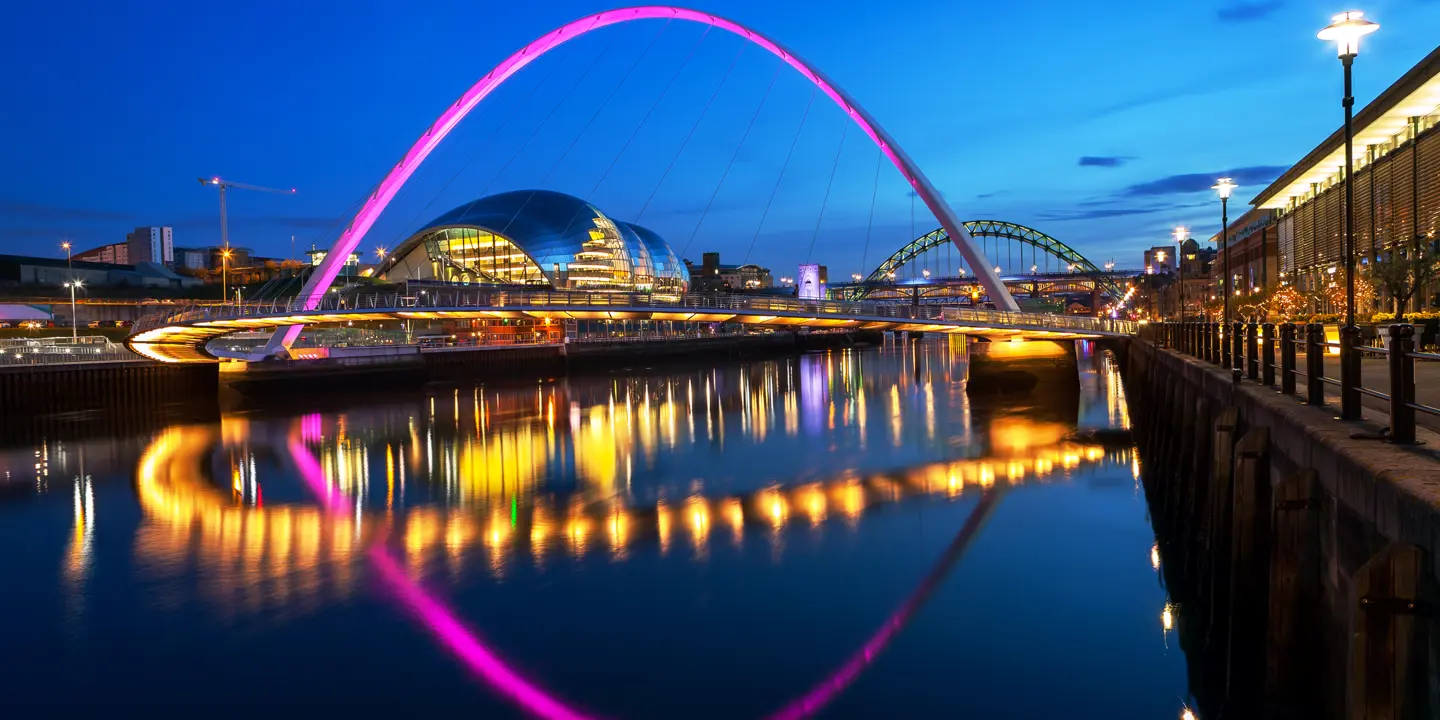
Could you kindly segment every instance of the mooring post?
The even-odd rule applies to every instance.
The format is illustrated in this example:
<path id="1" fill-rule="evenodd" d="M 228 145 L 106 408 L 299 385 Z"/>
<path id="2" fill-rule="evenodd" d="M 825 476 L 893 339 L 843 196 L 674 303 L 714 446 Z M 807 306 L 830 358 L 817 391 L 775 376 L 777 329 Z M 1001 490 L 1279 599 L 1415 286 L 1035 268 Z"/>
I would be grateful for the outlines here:
<path id="1" fill-rule="evenodd" d="M 1307 325 L 1306 360 L 1307 404 L 1319 406 L 1324 405 L 1324 356 L 1325 348 L 1321 346 L 1324 341 L 1324 326 L 1318 323 L 1311 323 Z"/>
<path id="2" fill-rule="evenodd" d="M 1431 717 L 1429 704 L 1430 642 L 1432 603 L 1430 561 L 1422 547 L 1403 543 L 1392 543 L 1359 569 L 1352 578 L 1352 628 L 1347 689 L 1348 715 L 1349 720 L 1418 720 Z"/>
<path id="3" fill-rule="evenodd" d="M 1323 706 L 1323 695 L 1316 691 L 1320 681 L 1320 646 L 1317 630 L 1321 625 L 1322 582 L 1319 526 L 1321 497 L 1317 474 L 1313 469 L 1303 469 L 1281 480 L 1274 488 L 1271 510 L 1271 554 L 1266 656 L 1266 717 L 1287 718 L 1317 717 Z"/>

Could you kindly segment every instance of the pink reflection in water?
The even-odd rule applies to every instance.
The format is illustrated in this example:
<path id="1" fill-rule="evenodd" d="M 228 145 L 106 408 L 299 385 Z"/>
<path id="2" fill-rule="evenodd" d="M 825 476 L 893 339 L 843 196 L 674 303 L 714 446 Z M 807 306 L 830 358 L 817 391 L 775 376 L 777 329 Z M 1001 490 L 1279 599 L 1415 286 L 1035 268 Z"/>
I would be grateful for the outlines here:
<path id="1" fill-rule="evenodd" d="M 381 579 L 447 648 L 490 685 L 534 715 L 549 720 L 584 720 L 591 717 L 569 707 L 510 668 L 445 606 L 411 580 L 378 540 L 370 549 L 369 556 Z M 850 659 L 808 693 L 769 716 L 767 720 L 799 720 L 818 713 L 855 680 L 879 655 L 926 601 L 962 556 L 999 501 L 1004 492 L 992 488 L 986 491 L 944 554 L 907 600 Z M 301 476 L 329 512 L 349 514 L 343 495 L 325 482 L 322 468 L 300 438 L 292 436 L 288 443 L 289 451 Z"/>
<path id="2" fill-rule="evenodd" d="M 382 581 L 391 588 L 410 610 L 416 614 L 443 645 L 458 657 L 480 677 L 533 715 L 548 720 L 582 720 L 590 717 L 570 708 L 512 670 L 455 617 L 453 613 L 409 578 L 378 541 L 370 549 L 369 556 Z M 288 443 L 290 453 L 301 476 L 328 511 L 343 514 L 349 513 L 343 496 L 325 482 L 322 468 L 300 439 L 292 437 Z"/>
<path id="3" fill-rule="evenodd" d="M 769 716 L 769 720 L 797 720 L 814 715 L 849 685 L 872 663 L 926 601 L 961 557 L 998 502 L 1002 492 L 992 489 L 987 490 L 939 561 L 907 600 L 880 628 L 863 647 L 833 674 L 817 685 L 808 693 L 777 712 Z"/>

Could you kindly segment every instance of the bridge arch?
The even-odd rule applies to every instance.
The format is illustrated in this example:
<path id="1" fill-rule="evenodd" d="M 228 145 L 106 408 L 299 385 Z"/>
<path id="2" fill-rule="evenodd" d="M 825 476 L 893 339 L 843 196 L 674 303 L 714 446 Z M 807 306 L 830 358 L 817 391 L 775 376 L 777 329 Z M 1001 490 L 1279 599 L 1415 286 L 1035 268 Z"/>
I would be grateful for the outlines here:
<path id="1" fill-rule="evenodd" d="M 1122 296 L 1123 292 L 1112 278 L 1101 275 L 1102 270 L 1077 251 L 1064 243 L 1036 229 L 1010 222 L 995 220 L 976 220 L 962 223 L 971 238 L 985 237 L 1009 240 L 1029 245 L 1058 259 L 1073 267 L 1075 271 L 1095 274 L 1097 283 L 1114 297 Z M 924 253 L 951 242 L 946 228 L 941 227 L 914 240 L 899 249 L 873 270 L 866 278 L 866 283 L 878 283 L 887 279 L 887 275 Z M 988 265 L 984 268 L 977 268 L 977 275 L 981 269 L 994 273 Z M 982 282 L 988 293 L 990 287 Z"/>
<path id="2" fill-rule="evenodd" d="M 654 5 L 605 11 L 574 20 L 536 39 L 494 67 L 439 116 L 372 192 L 301 291 L 306 309 L 314 309 L 349 257 L 398 191 L 441 141 L 479 102 L 526 65 L 565 42 L 602 27 L 642 19 L 670 19 L 692 21 L 727 31 L 759 46 L 793 67 L 829 97 L 860 127 L 905 178 L 935 216 L 972 268 L 996 305 L 1001 310 L 1019 311 L 1018 305 L 972 241 L 969 232 L 919 168 L 872 116 L 846 93 L 806 61 L 761 33 L 719 16 L 681 7 Z M 290 346 L 301 330 L 298 325 L 276 333 L 265 349 L 272 354 Z"/>

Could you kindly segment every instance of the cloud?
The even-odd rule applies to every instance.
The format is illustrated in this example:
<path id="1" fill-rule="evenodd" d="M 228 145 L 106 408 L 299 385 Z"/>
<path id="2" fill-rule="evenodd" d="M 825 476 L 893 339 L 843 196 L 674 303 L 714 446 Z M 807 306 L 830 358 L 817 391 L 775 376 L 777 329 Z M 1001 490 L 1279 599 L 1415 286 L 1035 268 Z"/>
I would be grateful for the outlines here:
<path id="1" fill-rule="evenodd" d="M 1241 0 L 1216 9 L 1216 19 L 1227 22 L 1251 22 L 1261 20 L 1269 16 L 1284 6 L 1284 0 L 1261 0 L 1257 2 L 1249 2 Z"/>
<path id="2" fill-rule="evenodd" d="M 37 222 L 53 222 L 58 223 L 83 222 L 129 221 L 135 219 L 131 213 L 88 208 L 72 208 L 17 201 L 0 201 L 0 215 L 18 219 L 25 219 Z"/>
<path id="3" fill-rule="evenodd" d="M 1222 171 L 1174 175 L 1129 186 L 1121 191 L 1121 195 L 1127 197 L 1143 197 L 1185 194 L 1210 190 L 1218 177 L 1229 177 L 1242 187 L 1247 186 L 1258 188 L 1268 184 L 1287 170 L 1289 166 L 1252 166 Z"/>
<path id="4" fill-rule="evenodd" d="M 1004 191 L 996 191 L 992 192 L 975 195 L 975 199 L 987 199 L 995 197 L 1002 194 Z"/>
<path id="5" fill-rule="evenodd" d="M 1119 167 L 1134 159 L 1132 156 L 1083 156 L 1079 158 L 1078 165 L 1082 167 L 1090 167 L 1113 168 Z"/>
<path id="6" fill-rule="evenodd" d="M 1161 212 L 1170 212 L 1208 206 L 1211 203 L 1187 203 L 1152 205 L 1123 205 L 1107 201 L 1096 203 L 1080 203 L 1078 209 L 1043 213 L 1039 216 L 1043 221 L 1058 222 L 1097 219 L 1151 214 Z M 1109 205 L 1098 208 L 1097 205 Z"/>

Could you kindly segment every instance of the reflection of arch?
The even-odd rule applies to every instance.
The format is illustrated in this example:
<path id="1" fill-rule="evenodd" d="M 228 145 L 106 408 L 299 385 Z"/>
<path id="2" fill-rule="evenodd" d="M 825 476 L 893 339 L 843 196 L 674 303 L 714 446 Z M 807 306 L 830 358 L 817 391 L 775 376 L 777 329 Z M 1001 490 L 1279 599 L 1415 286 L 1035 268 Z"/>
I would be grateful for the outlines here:
<path id="1" fill-rule="evenodd" d="M 137 472 L 137 493 L 146 514 L 181 529 L 186 537 L 215 535 L 222 528 L 243 533 L 250 528 L 265 537 L 278 536 L 298 542 L 308 539 L 312 548 L 330 544 L 344 558 L 369 542 L 368 557 L 385 583 L 458 656 L 500 690 L 538 716 L 549 718 L 579 718 L 585 715 L 568 708 L 514 672 L 476 638 L 450 610 L 415 583 L 383 543 L 387 533 L 394 536 L 400 528 L 376 517 L 362 533 L 360 520 L 338 486 L 327 481 L 325 471 L 305 443 L 320 434 L 319 416 L 309 416 L 294 427 L 286 448 L 299 475 L 324 506 L 241 507 L 231 504 L 217 489 L 196 481 L 220 436 L 206 426 L 171 428 L 154 439 L 143 454 Z M 967 476 L 983 490 L 980 499 L 954 540 L 914 591 L 855 654 L 812 690 L 771 716 L 777 720 L 794 720 L 817 712 L 861 673 L 901 630 L 959 560 L 1009 487 L 1017 478 L 1045 476 L 1056 470 L 1106 458 L 1102 447 L 1078 445 L 1048 437 L 1036 448 L 1036 437 L 1056 434 L 1049 424 L 1011 423 L 994 427 L 995 468 L 989 467 L 990 460 L 975 459 L 975 467 L 941 463 L 917 471 L 918 491 L 957 495 L 956 474 Z M 813 502 L 818 501 L 823 512 L 824 496 L 802 486 L 790 500 L 769 489 L 754 496 L 765 503 L 777 528 L 792 503 L 815 522 Z M 445 541 L 475 537 L 475 533 L 462 533 Z M 281 532 L 264 533 L 266 527 L 282 527 Z M 242 549 L 259 545 L 241 542 Z M 687 504 L 686 514 L 697 510 Z"/>
<path id="2" fill-rule="evenodd" d="M 607 11 L 581 18 L 549 32 L 498 64 L 449 107 L 408 151 L 371 194 L 301 292 L 306 309 L 314 309 L 348 258 L 398 191 L 447 134 L 486 96 L 526 65 L 566 41 L 605 26 L 641 19 L 676 19 L 696 22 L 731 32 L 763 48 L 795 68 L 835 102 L 864 131 L 906 179 L 909 184 L 955 240 L 957 248 L 976 271 L 983 285 L 1000 310 L 1018 310 L 1018 306 L 972 242 L 968 231 L 928 179 L 882 127 L 846 93 L 798 56 L 761 34 L 732 21 L 690 9 L 667 6 L 647 6 Z M 303 327 L 297 325 L 277 333 L 265 350 L 272 353 L 290 345 Z"/>
<path id="3" fill-rule="evenodd" d="M 1077 251 L 1060 241 L 1038 230 L 1018 224 L 994 220 L 979 220 L 962 223 L 973 237 L 988 237 L 1015 241 L 1030 245 L 1074 267 L 1076 272 L 1095 274 L 1097 283 L 1114 297 L 1122 297 L 1123 293 L 1112 278 L 1101 276 L 1102 271 Z M 883 282 L 886 276 L 921 254 L 950 242 L 948 231 L 943 226 L 918 238 L 899 249 L 882 263 L 866 278 L 866 282 Z M 988 266 L 976 270 L 992 271 Z M 868 291 L 862 291 L 860 297 L 868 295 Z"/>
<path id="4" fill-rule="evenodd" d="M 367 554 L 383 579 L 440 640 L 494 687 L 535 715 L 547 719 L 579 720 L 588 716 L 568 706 L 510 668 L 501 658 L 479 641 L 447 607 L 412 581 L 382 543 L 374 543 Z M 987 490 L 939 561 L 914 592 L 853 657 L 808 693 L 769 717 L 773 720 L 797 720 L 814 715 L 866 669 L 930 596 L 962 556 L 1002 496 L 1004 491 L 992 488 Z M 338 516 L 349 516 L 350 507 L 344 496 L 327 482 L 319 464 L 299 436 L 295 434 L 288 442 L 289 452 L 302 478 L 329 512 Z"/>

